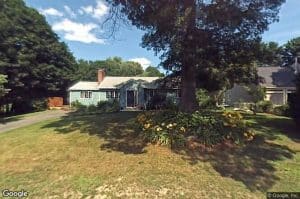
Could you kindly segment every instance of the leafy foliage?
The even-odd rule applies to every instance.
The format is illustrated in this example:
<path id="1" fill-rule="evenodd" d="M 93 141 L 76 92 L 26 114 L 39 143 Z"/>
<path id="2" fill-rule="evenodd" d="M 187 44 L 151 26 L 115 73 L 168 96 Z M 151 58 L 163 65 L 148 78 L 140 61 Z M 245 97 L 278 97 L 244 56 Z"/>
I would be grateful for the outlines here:
<path id="1" fill-rule="evenodd" d="M 256 114 L 256 112 L 259 112 L 259 107 L 260 105 L 258 103 L 264 100 L 266 93 L 266 89 L 263 87 L 259 85 L 252 84 L 245 87 L 249 95 L 252 97 L 253 103 L 250 107 L 254 114 Z"/>
<path id="2" fill-rule="evenodd" d="M 282 106 L 278 106 L 274 107 L 272 113 L 279 116 L 285 116 L 289 117 L 290 115 L 290 110 L 291 112 L 289 105 L 280 105 Z"/>
<path id="3" fill-rule="evenodd" d="M 277 20 L 277 16 L 280 7 L 284 0 L 267 1 L 261 0 L 221 1 L 198 1 L 194 0 L 178 1 L 168 1 L 164 0 L 155 2 L 146 0 L 137 1 L 133 0 L 122 1 L 120 0 L 109 0 L 109 2 L 129 19 L 133 25 L 145 31 L 142 42 L 143 46 L 153 50 L 157 53 L 161 53 L 162 64 L 166 70 L 177 72 L 181 77 L 181 110 L 191 112 L 197 108 L 196 95 L 196 87 L 201 87 L 210 91 L 219 89 L 225 86 L 229 86 L 235 83 L 255 81 L 255 70 L 251 64 L 255 59 L 256 54 L 259 52 L 259 45 L 260 35 L 267 29 L 269 24 Z M 120 12 L 115 15 L 120 17 Z"/>
<path id="4" fill-rule="evenodd" d="M 66 95 L 66 89 L 69 85 L 71 81 L 71 74 L 74 72 L 73 67 L 76 63 L 74 58 L 64 43 L 58 41 L 58 38 L 46 21 L 44 17 L 35 10 L 26 6 L 22 0 L 12 0 L 8 1 L 0 1 L 0 42 L 1 46 L 0 51 L 0 73 L 6 75 L 8 81 L 6 85 L 10 92 L 1 101 L 1 103 L 13 103 L 13 109 L 16 113 L 24 110 L 23 103 L 29 103 L 33 99 L 55 95 L 63 96 Z"/>
<path id="5" fill-rule="evenodd" d="M 199 143 L 211 146 L 222 142 L 226 140 L 230 140 L 236 143 L 240 143 L 247 140 L 252 140 L 254 135 L 247 127 L 241 115 L 236 112 L 225 112 L 222 114 L 214 112 L 199 112 L 197 111 L 191 114 L 187 114 L 182 112 L 166 111 L 160 112 L 148 112 L 138 115 L 137 122 L 144 133 L 146 139 L 153 143 L 172 146 L 183 146 L 187 141 L 190 136 L 195 136 Z"/>
<path id="6" fill-rule="evenodd" d="M 0 97 L 3 97 L 7 92 L 4 86 L 5 83 L 7 83 L 7 78 L 6 80 L 7 76 L 3 75 L 0 74 Z"/>
<path id="7" fill-rule="evenodd" d="M 102 101 L 98 102 L 97 106 L 93 105 L 94 104 L 88 105 L 89 106 L 83 104 L 78 101 L 76 101 L 72 102 L 71 106 L 76 109 L 77 112 L 80 113 L 105 113 L 116 112 L 120 111 L 119 101 L 115 99 L 116 100 Z"/>
<path id="8" fill-rule="evenodd" d="M 146 68 L 144 74 L 143 72 L 143 76 L 150 77 L 162 77 L 165 75 L 159 71 L 156 67 L 150 66 Z"/>
<path id="9" fill-rule="evenodd" d="M 205 109 L 209 108 L 216 107 L 216 103 L 209 94 L 207 90 L 203 89 L 198 89 L 196 94 L 197 100 L 199 104 L 199 108 L 201 109 Z"/>
<path id="10" fill-rule="evenodd" d="M 298 37 L 293 39 L 292 39 L 286 43 L 283 47 L 282 56 L 283 66 L 290 66 L 294 63 L 296 55 L 297 56 L 299 56 L 300 52 L 300 37 Z"/>
<path id="11" fill-rule="evenodd" d="M 279 46 L 279 44 L 275 42 L 270 42 L 266 43 L 261 43 L 260 46 L 260 53 L 259 53 L 257 58 L 258 66 L 281 66 L 282 64 L 282 60 L 281 56 L 282 52 L 282 46 Z"/>
<path id="12" fill-rule="evenodd" d="M 257 112 L 267 113 L 271 113 L 273 109 L 273 105 L 271 101 L 261 101 L 257 103 Z"/>
<path id="13" fill-rule="evenodd" d="M 79 81 L 79 80 L 84 81 L 97 81 L 97 73 L 98 69 L 105 69 L 106 73 L 106 75 L 111 76 L 142 76 L 144 72 L 140 64 L 135 62 L 128 61 L 124 61 L 119 57 L 112 57 L 114 58 L 109 58 L 105 60 L 99 61 L 91 61 L 79 60 L 77 65 L 77 69 L 74 75 L 73 79 Z"/>

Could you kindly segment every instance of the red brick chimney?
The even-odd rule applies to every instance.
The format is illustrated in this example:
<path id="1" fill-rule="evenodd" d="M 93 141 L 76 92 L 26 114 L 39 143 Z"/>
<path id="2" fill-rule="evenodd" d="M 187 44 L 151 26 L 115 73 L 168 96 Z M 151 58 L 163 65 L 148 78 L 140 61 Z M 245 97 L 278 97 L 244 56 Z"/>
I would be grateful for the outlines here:
<path id="1" fill-rule="evenodd" d="M 105 70 L 103 69 L 99 69 L 98 72 L 98 84 L 100 84 L 103 80 L 105 77 Z"/>

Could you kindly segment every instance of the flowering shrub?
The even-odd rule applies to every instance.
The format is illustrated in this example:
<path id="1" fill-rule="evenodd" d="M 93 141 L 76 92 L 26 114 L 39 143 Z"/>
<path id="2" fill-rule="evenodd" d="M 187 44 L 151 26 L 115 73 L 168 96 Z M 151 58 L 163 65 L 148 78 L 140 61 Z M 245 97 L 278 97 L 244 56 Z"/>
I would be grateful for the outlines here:
<path id="1" fill-rule="evenodd" d="M 152 112 L 148 112 L 138 115 L 137 120 L 144 133 L 146 139 L 153 143 L 158 143 L 163 145 L 167 145 L 171 146 L 175 144 L 178 145 L 183 145 L 184 143 L 184 135 L 183 135 L 186 131 L 185 127 L 181 126 L 180 126 L 173 120 L 174 116 L 173 114 L 168 115 L 169 112 L 165 111 L 166 112 L 157 112 L 159 113 Z"/>
<path id="2" fill-rule="evenodd" d="M 184 146 L 188 136 L 195 136 L 199 142 L 208 145 L 214 145 L 222 142 L 226 140 L 230 140 L 236 143 L 240 143 L 245 141 L 249 141 L 253 139 L 254 135 L 248 128 L 241 115 L 237 112 L 225 112 L 221 113 L 211 112 L 201 112 L 197 111 L 191 114 L 181 113 L 183 112 L 162 111 L 158 112 L 146 112 L 138 115 L 137 121 L 147 140 L 153 143 L 172 146 Z"/>

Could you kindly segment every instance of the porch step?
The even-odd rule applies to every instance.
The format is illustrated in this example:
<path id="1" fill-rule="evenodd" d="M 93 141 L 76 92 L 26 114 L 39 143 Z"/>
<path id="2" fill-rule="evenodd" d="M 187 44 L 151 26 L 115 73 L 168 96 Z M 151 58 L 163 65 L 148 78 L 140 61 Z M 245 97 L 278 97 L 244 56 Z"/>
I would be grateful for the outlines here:
<path id="1" fill-rule="evenodd" d="M 128 107 L 122 110 L 120 111 L 142 111 L 138 108 L 134 107 Z"/>

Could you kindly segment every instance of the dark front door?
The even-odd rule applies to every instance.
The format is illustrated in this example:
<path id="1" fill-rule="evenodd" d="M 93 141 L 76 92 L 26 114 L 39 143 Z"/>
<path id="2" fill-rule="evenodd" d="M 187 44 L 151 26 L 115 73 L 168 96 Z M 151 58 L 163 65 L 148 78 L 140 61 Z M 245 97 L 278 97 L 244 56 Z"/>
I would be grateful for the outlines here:
<path id="1" fill-rule="evenodd" d="M 127 107 L 134 107 L 134 99 L 135 95 L 134 97 L 134 91 L 127 91 Z"/>

